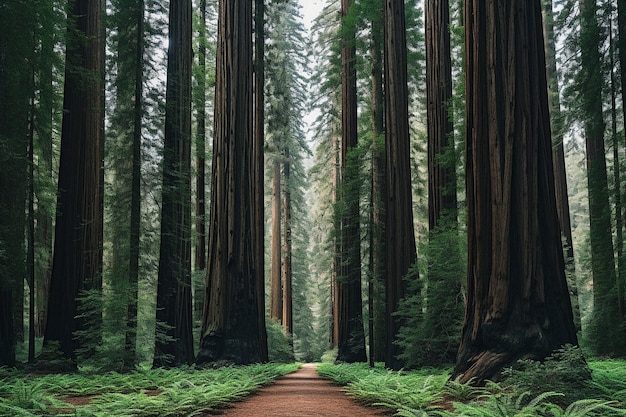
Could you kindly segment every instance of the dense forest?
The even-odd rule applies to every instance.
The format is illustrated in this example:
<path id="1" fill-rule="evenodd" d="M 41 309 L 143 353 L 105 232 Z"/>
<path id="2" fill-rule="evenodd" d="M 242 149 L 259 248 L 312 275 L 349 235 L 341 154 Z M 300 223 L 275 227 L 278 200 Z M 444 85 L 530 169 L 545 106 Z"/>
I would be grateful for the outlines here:
<path id="1" fill-rule="evenodd" d="M 587 358 L 626 358 L 626 211 L 624 207 L 626 140 L 626 0 L 511 0 L 503 3 L 474 0 L 327 0 L 310 24 L 297 0 L 2 0 L 0 10 L 0 367 L 128 372 L 141 368 L 171 368 L 321 360 L 330 357 L 338 363 L 382 363 L 393 370 L 451 366 L 450 380 L 478 385 L 499 380 L 520 360 L 542 361 L 573 346 Z"/>

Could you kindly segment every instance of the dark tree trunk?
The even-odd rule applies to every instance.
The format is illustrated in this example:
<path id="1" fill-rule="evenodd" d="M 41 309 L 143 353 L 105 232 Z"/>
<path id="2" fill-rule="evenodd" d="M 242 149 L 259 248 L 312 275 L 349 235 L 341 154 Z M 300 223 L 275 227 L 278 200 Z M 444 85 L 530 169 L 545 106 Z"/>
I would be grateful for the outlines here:
<path id="1" fill-rule="evenodd" d="M 198 80 L 196 99 L 197 124 L 196 141 L 196 215 L 195 223 L 196 227 L 195 263 L 195 270 L 202 271 L 206 269 L 206 253 L 207 249 L 206 238 L 206 193 L 205 189 L 206 177 L 206 75 L 206 44 L 207 40 L 206 31 L 206 0 L 201 0 L 200 4 L 201 14 L 199 47 L 198 50 L 198 60 L 200 68 L 200 74 Z"/>
<path id="2" fill-rule="evenodd" d="M 591 257 L 593 281 L 593 309 L 589 326 L 589 344 L 595 354 L 626 354 L 626 338 L 614 323 L 619 314 L 619 306 L 616 294 L 616 277 L 609 197 L 604 138 L 605 126 L 603 111 L 602 94 L 597 93 L 603 88 L 602 61 L 600 51 L 601 35 L 597 17 L 598 8 L 595 0 L 579 0 L 581 29 L 580 38 L 582 84 L 581 95 L 581 109 L 585 117 L 583 124 L 585 134 L 590 228 Z"/>
<path id="3" fill-rule="evenodd" d="M 620 73 L 619 73 L 621 88 L 623 119 L 626 123 L 626 96 L 626 0 L 617 0 L 618 26 L 618 33 L 619 37 L 617 43 L 619 54 L 619 63 Z M 618 282 L 619 311 L 622 322 L 626 322 L 626 271 L 620 278 Z"/>
<path id="4" fill-rule="evenodd" d="M 70 39 L 66 52 L 66 60 L 61 147 L 53 264 L 44 343 L 59 342 L 63 356 L 74 359 L 80 342 L 73 336 L 76 330 L 86 330 L 85 323 L 76 318 L 78 311 L 77 298 L 82 291 L 100 291 L 102 267 L 102 230 L 103 218 L 102 195 L 103 143 L 102 132 L 103 128 L 102 107 L 103 94 L 102 81 L 103 45 L 101 23 L 102 1 L 77 0 L 73 2 L 68 21 L 68 35 Z M 94 317 L 100 314 L 95 310 Z"/>
<path id="5" fill-rule="evenodd" d="M 258 316 L 258 329 L 265 329 L 266 325 L 264 309 L 265 297 L 265 215 L 264 211 L 265 199 L 264 185 L 265 181 L 264 151 L 265 141 L 265 99 L 264 95 L 265 83 L 265 0 L 255 0 L 255 32 L 254 95 L 254 138 L 253 142 L 254 180 L 254 189 L 256 193 L 254 198 L 255 216 L 253 221 L 255 233 L 255 241 L 254 245 L 255 255 L 255 267 L 257 284 L 256 293 L 260 309 Z M 259 355 L 264 358 L 268 356 L 267 338 L 264 331 L 260 336 Z"/>
<path id="6" fill-rule="evenodd" d="M 259 196 L 256 189 L 259 170 L 253 133 L 252 58 L 252 3 L 221 0 L 219 4 L 215 114 L 215 126 L 209 231 L 206 293 L 202 329 L 202 337 L 197 362 L 227 361 L 242 364 L 254 363 L 267 361 L 267 340 L 265 327 L 261 326 L 264 307 L 260 292 L 259 273 L 256 269 L 260 266 L 257 230 L 257 204 Z"/>
<path id="7" fill-rule="evenodd" d="M 271 261 L 270 284 L 270 318 L 282 323 L 283 313 L 283 306 L 282 273 L 281 236 L 281 211 L 281 181 L 280 162 L 277 158 L 273 163 L 272 207 L 272 223 L 271 246 Z"/>
<path id="8" fill-rule="evenodd" d="M 137 0 L 134 5 L 135 33 L 135 43 L 134 48 L 135 52 L 134 69 L 134 91 L 132 157 L 131 184 L 130 217 L 129 267 L 128 272 L 129 289 L 127 318 L 126 351 L 133 362 L 137 362 L 136 349 L 138 312 L 140 244 L 141 220 L 141 160 L 143 104 L 143 77 L 144 49 L 144 0 Z"/>
<path id="9" fill-rule="evenodd" d="M 548 99 L 550 114 L 552 135 L 553 167 L 555 179 L 555 187 L 557 211 L 562 235 L 565 240 L 566 249 L 566 270 L 568 274 L 568 284 L 577 331 L 581 331 L 581 325 L 578 298 L 578 291 L 575 276 L 575 267 L 569 205 L 564 146 L 563 137 L 563 117 L 561 113 L 560 105 L 556 53 L 552 0 L 543 0 L 543 26 L 546 57 L 546 68 L 548 87 Z"/>
<path id="10" fill-rule="evenodd" d="M 398 317 L 394 315 L 398 308 L 398 302 L 405 294 L 405 285 L 403 278 L 417 259 L 413 219 L 410 158 L 409 114 L 408 109 L 407 62 L 405 14 L 403 0 L 385 0 L 384 21 L 384 67 L 385 89 L 386 151 L 386 175 L 387 203 L 385 208 L 386 248 L 387 259 L 386 302 L 387 333 L 385 358 L 386 366 L 392 369 L 401 369 L 404 363 L 398 358 L 399 350 L 395 342 L 401 323 Z"/>
<path id="11" fill-rule="evenodd" d="M 368 292 L 369 314 L 370 363 L 373 367 L 374 361 L 385 361 L 385 317 L 384 296 L 385 260 L 385 216 L 384 205 L 386 201 L 384 130 L 383 60 L 383 12 L 381 3 L 375 18 L 371 22 L 371 28 L 370 53 L 372 61 L 371 86 L 372 123 L 371 174 L 370 249 L 370 280 Z"/>
<path id="12" fill-rule="evenodd" d="M 467 71 L 467 157 L 466 178 L 468 210 L 468 280 L 466 313 L 456 365 L 452 377 L 464 383 L 475 378 L 474 383 L 481 384 L 487 379 L 497 381 L 503 368 L 512 365 L 519 359 L 541 360 L 566 343 L 577 345 L 576 334 L 566 280 L 555 197 L 546 77 L 540 0 L 514 0 L 506 3 L 469 0 L 465 4 Z"/>
<path id="13" fill-rule="evenodd" d="M 285 162 L 283 165 L 283 171 L 285 178 L 285 186 L 283 192 L 284 203 L 283 204 L 284 208 L 283 249 L 283 289 L 282 300 L 283 304 L 282 311 L 282 317 L 283 331 L 288 335 L 292 335 L 293 331 L 292 284 L 293 279 L 292 254 L 291 200 L 290 185 L 290 160 L 289 149 L 285 148 Z"/>
<path id="14" fill-rule="evenodd" d="M 341 229 L 340 245 L 341 265 L 335 297 L 338 314 L 338 362 L 366 362 L 365 339 L 362 312 L 361 283 L 361 254 L 359 196 L 360 190 L 359 163 L 353 154 L 358 144 L 357 121 L 357 99 L 355 58 L 356 52 L 354 28 L 349 26 L 346 18 L 353 3 L 353 0 L 342 0 L 341 9 L 344 30 L 342 52 L 342 139 L 341 170 L 342 174 L 341 191 Z"/>
<path id="15" fill-rule="evenodd" d="M 428 292 L 426 309 L 424 313 L 423 326 L 424 331 L 423 350 L 428 353 L 428 365 L 447 364 L 454 362 L 458 342 L 452 334 L 458 334 L 462 305 L 459 295 L 461 291 L 461 283 L 458 278 L 461 272 L 461 255 L 458 243 L 458 223 L 456 157 L 452 111 L 452 80 L 450 34 L 450 6 L 448 0 L 426 0 L 425 5 L 426 27 L 426 75 L 428 150 L 428 163 L 429 247 Z"/>
<path id="16" fill-rule="evenodd" d="M 166 331 L 171 340 L 157 339 L 154 363 L 154 367 L 166 367 L 192 363 L 194 358 L 192 327 L 191 262 L 191 68 L 192 58 L 191 35 L 192 31 L 191 0 L 181 0 L 170 3 L 169 22 L 169 40 L 166 103 L 165 130 L 161 227 L 161 240 L 157 294 L 157 320 L 169 327 Z"/>

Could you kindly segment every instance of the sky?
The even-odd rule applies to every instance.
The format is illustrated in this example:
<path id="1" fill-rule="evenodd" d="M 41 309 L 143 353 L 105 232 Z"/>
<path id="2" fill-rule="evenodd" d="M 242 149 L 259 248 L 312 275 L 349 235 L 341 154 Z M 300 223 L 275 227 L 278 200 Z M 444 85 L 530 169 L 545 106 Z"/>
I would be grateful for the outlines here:
<path id="1" fill-rule="evenodd" d="M 324 0 L 299 0 L 301 7 L 301 12 L 303 16 L 304 23 L 309 30 L 312 22 L 316 16 L 320 13 L 323 8 L 324 4 Z"/>

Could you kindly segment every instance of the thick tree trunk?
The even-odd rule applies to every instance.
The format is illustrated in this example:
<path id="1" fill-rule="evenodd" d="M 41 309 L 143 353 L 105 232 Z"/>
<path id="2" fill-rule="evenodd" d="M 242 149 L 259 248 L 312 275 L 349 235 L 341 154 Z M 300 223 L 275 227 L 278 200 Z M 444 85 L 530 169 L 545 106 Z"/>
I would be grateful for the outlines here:
<path id="1" fill-rule="evenodd" d="M 341 167 L 342 171 L 341 194 L 341 230 L 340 244 L 341 265 L 335 297 L 338 314 L 338 351 L 337 362 L 366 362 L 366 357 L 362 310 L 361 285 L 361 255 L 359 197 L 360 190 L 359 181 L 359 163 L 351 153 L 356 150 L 358 144 L 357 121 L 357 100 L 355 56 L 356 52 L 354 28 L 348 26 L 346 17 L 353 3 L 353 0 L 342 0 L 341 8 L 344 30 L 342 53 L 342 142 Z"/>
<path id="2" fill-rule="evenodd" d="M 381 4 L 377 17 L 371 21 L 370 55 L 372 60 L 371 91 L 372 114 L 371 119 L 373 140 L 371 150 L 371 195 L 370 224 L 370 279 L 368 292 L 369 312 L 370 363 L 373 367 L 374 361 L 385 361 L 385 317 L 384 294 L 385 263 L 386 259 L 384 238 L 385 234 L 385 222 L 384 205 L 387 200 L 385 184 L 384 115 L 383 70 L 383 16 Z"/>
<path id="3" fill-rule="evenodd" d="M 86 330 L 82 321 L 76 318 L 78 310 L 77 298 L 81 291 L 101 289 L 102 257 L 102 226 L 103 222 L 102 189 L 103 145 L 102 132 L 102 79 L 103 45 L 101 25 L 102 4 L 100 0 L 91 1 L 77 0 L 73 4 L 68 21 L 68 34 L 71 38 L 66 51 L 66 59 L 61 148 L 53 264 L 45 339 L 45 344 L 55 341 L 60 343 L 60 348 L 65 357 L 74 358 L 80 342 L 73 336 L 76 330 Z M 88 330 L 98 332 L 97 328 Z"/>
<path id="4" fill-rule="evenodd" d="M 192 29 L 191 0 L 181 0 L 170 3 L 168 66 L 166 100 L 165 133 L 163 164 L 163 179 L 161 229 L 161 241 L 157 293 L 157 321 L 168 325 L 166 332 L 170 339 L 157 338 L 155 353 L 154 366 L 166 367 L 192 363 L 194 359 L 191 282 L 191 69 L 192 57 L 191 34 Z"/>
<path id="5" fill-rule="evenodd" d="M 265 136 L 265 30 L 265 0 L 255 0 L 255 9 L 254 82 L 254 103 L 254 140 L 253 144 L 254 178 L 254 189 L 256 193 L 254 202 L 255 214 L 253 222 L 255 229 L 255 266 L 257 285 L 256 291 L 258 304 L 264 307 L 265 299 L 265 194 L 264 188 L 265 184 L 265 163 L 264 158 Z M 259 355 L 266 358 L 268 354 L 267 339 L 265 333 L 260 336 Z M 266 329 L 266 324 L 264 308 L 260 309 L 258 316 L 258 329 Z"/>
<path id="6" fill-rule="evenodd" d="M 386 302 L 387 333 L 386 348 L 386 366 L 393 369 L 400 369 L 404 364 L 396 357 L 399 353 L 398 347 L 394 343 L 401 325 L 399 318 L 394 315 L 398 308 L 398 302 L 405 294 L 405 285 L 403 278 L 417 259 L 413 220 L 410 157 L 410 145 L 407 76 L 406 36 L 404 0 L 385 0 L 384 21 L 384 58 L 386 141 L 386 173 L 387 203 L 385 208 L 386 248 L 387 259 Z"/>
<path id="7" fill-rule="evenodd" d="M 458 279 L 462 267 L 461 256 L 458 243 L 458 224 L 456 158 L 452 112 L 452 80 L 450 34 L 450 6 L 448 0 L 426 0 L 425 5 L 426 27 L 426 76 L 428 148 L 428 169 L 429 241 L 429 263 L 427 293 L 427 303 L 423 321 L 424 339 L 423 351 L 428 352 L 428 365 L 452 363 L 455 358 L 457 342 L 453 334 L 458 332 L 462 307 L 459 295 L 461 291 L 461 283 Z"/>
<path id="8" fill-rule="evenodd" d="M 283 315 L 283 293 L 281 281 L 282 275 L 281 234 L 282 213 L 281 206 L 281 181 L 280 162 L 277 158 L 273 163 L 272 203 L 272 223 L 271 246 L 271 261 L 270 284 L 270 318 L 282 323 Z"/>
<path id="9" fill-rule="evenodd" d="M 515 0 L 506 3 L 469 0 L 465 5 L 467 70 L 467 166 L 466 170 L 468 211 L 468 281 L 466 315 L 456 365 L 451 379 L 458 378 L 460 382 L 498 380 L 502 369 L 520 359 L 541 360 L 563 345 L 577 343 L 566 279 L 555 198 L 551 143 L 540 0 Z"/>
<path id="10" fill-rule="evenodd" d="M 256 217 L 258 161 L 254 157 L 256 148 L 253 141 L 252 52 L 252 3 L 227 0 L 221 0 L 219 4 L 215 114 L 215 133 L 213 151 L 213 167 L 209 235 L 209 253 L 207 267 L 207 281 L 200 350 L 196 362 L 226 361 L 243 364 L 267 361 L 267 342 L 265 328 L 260 326 L 264 312 L 263 301 L 259 293 L 259 272 L 255 269 L 262 265 L 259 256 Z"/>

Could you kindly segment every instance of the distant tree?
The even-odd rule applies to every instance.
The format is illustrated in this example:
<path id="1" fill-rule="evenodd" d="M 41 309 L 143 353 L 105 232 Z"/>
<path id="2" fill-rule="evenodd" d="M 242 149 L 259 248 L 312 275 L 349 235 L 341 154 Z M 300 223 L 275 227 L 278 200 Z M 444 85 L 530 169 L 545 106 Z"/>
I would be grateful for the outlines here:
<path id="1" fill-rule="evenodd" d="M 626 341 L 621 330 L 615 324 L 615 318 L 619 317 L 618 298 L 616 292 L 617 279 L 616 274 L 609 199 L 605 144 L 605 124 L 603 112 L 603 94 L 601 94 L 604 82 L 600 49 L 601 43 L 601 30 L 597 17 L 598 7 L 596 0 L 579 0 L 580 10 L 580 33 L 579 37 L 580 59 L 580 110 L 584 116 L 583 127 L 585 135 L 590 229 L 591 261 L 593 281 L 593 309 L 589 325 L 588 342 L 595 354 L 626 354 Z"/>
<path id="2" fill-rule="evenodd" d="M 619 62 L 619 78 L 621 85 L 621 96 L 623 117 L 622 119 L 624 124 L 626 124 L 626 0 L 617 0 L 617 18 L 618 38 L 617 43 Z M 622 278 L 618 283 L 618 288 L 620 311 L 622 322 L 626 322 L 626 271 L 624 271 Z"/>
<path id="3" fill-rule="evenodd" d="M 117 70 L 114 77 L 115 105 L 112 111 L 106 149 L 106 158 L 110 161 L 113 179 L 106 207 L 108 224 L 108 233 L 112 242 L 111 249 L 111 265 L 106 274 L 114 295 L 108 302 L 111 313 L 107 326 L 113 333 L 124 331 L 125 344 L 116 348 L 123 349 L 127 358 L 127 366 L 133 367 L 137 361 L 135 353 L 136 347 L 140 252 L 141 208 L 141 163 L 142 133 L 144 110 L 143 86 L 144 60 L 144 0 L 138 0 L 131 3 L 112 2 L 111 29 L 115 35 L 110 36 L 111 47 L 116 53 L 112 59 Z"/>
<path id="4" fill-rule="evenodd" d="M 507 3 L 487 4 L 481 1 L 469 0 L 465 5 L 467 76 L 467 107 L 466 177 L 468 212 L 468 280 L 466 313 L 456 365 L 451 378 L 464 382 L 482 383 L 486 380 L 498 380 L 502 369 L 520 359 L 542 360 L 564 344 L 577 344 L 576 333 L 567 286 L 555 197 L 546 77 L 540 0 L 516 0 Z"/>
<path id="5" fill-rule="evenodd" d="M 173 366 L 192 363 L 194 358 L 192 327 L 191 260 L 191 103 L 192 25 L 191 0 L 184 0 L 170 3 L 169 20 L 169 38 L 165 125 L 165 139 L 163 153 L 163 184 L 161 214 L 161 241 L 157 293 L 157 321 L 165 324 L 168 338 L 157 338 L 154 362 L 154 367 Z"/>
<path id="6" fill-rule="evenodd" d="M 77 330 L 86 330 L 85 321 L 77 318 L 79 313 L 78 298 L 83 292 L 100 291 L 102 278 L 103 182 L 103 119 L 102 105 L 103 99 L 102 68 L 104 45 L 102 37 L 101 20 L 103 2 L 99 1 L 77 0 L 72 2 L 67 21 L 68 37 L 66 59 L 61 148 L 53 264 L 44 344 L 59 342 L 62 354 L 68 358 L 75 358 L 78 348 L 84 348 L 74 334 Z M 91 313 L 97 324 L 99 307 L 96 301 Z M 88 329 L 96 333 L 95 340 L 96 344 L 98 329 Z"/>
<path id="7" fill-rule="evenodd" d="M 197 363 L 225 360 L 240 364 L 263 362 L 267 360 L 267 335 L 260 316 L 264 316 L 264 300 L 258 280 L 258 248 L 254 245 L 256 227 L 257 201 L 255 176 L 258 171 L 258 162 L 254 157 L 253 126 L 253 114 L 252 31 L 253 17 L 252 2 L 239 3 L 231 0 L 223 0 L 219 2 L 215 115 L 215 133 L 213 145 L 213 165 L 209 230 L 206 292 L 201 337 L 200 350 L 196 359 Z"/>
<path id="8" fill-rule="evenodd" d="M 417 259 L 413 220 L 411 182 L 409 125 L 407 75 L 407 57 L 404 0 L 385 0 L 384 25 L 384 58 L 386 145 L 386 177 L 387 197 L 385 226 L 386 230 L 387 278 L 386 283 L 387 351 L 385 357 L 386 366 L 392 369 L 399 369 L 404 365 L 398 357 L 399 350 L 395 342 L 401 324 L 394 313 L 398 308 L 398 302 L 405 294 L 405 283 L 403 279 Z"/>
<path id="9" fill-rule="evenodd" d="M 196 235 L 195 250 L 195 269 L 203 272 L 206 268 L 206 253 L 207 249 L 206 238 L 206 142 L 207 136 L 206 132 L 207 60 L 207 46 L 208 42 L 207 29 L 207 0 L 200 0 L 200 14 L 198 48 L 198 70 L 196 76 L 197 84 L 193 93 L 196 113 L 196 175 L 195 231 Z"/>

